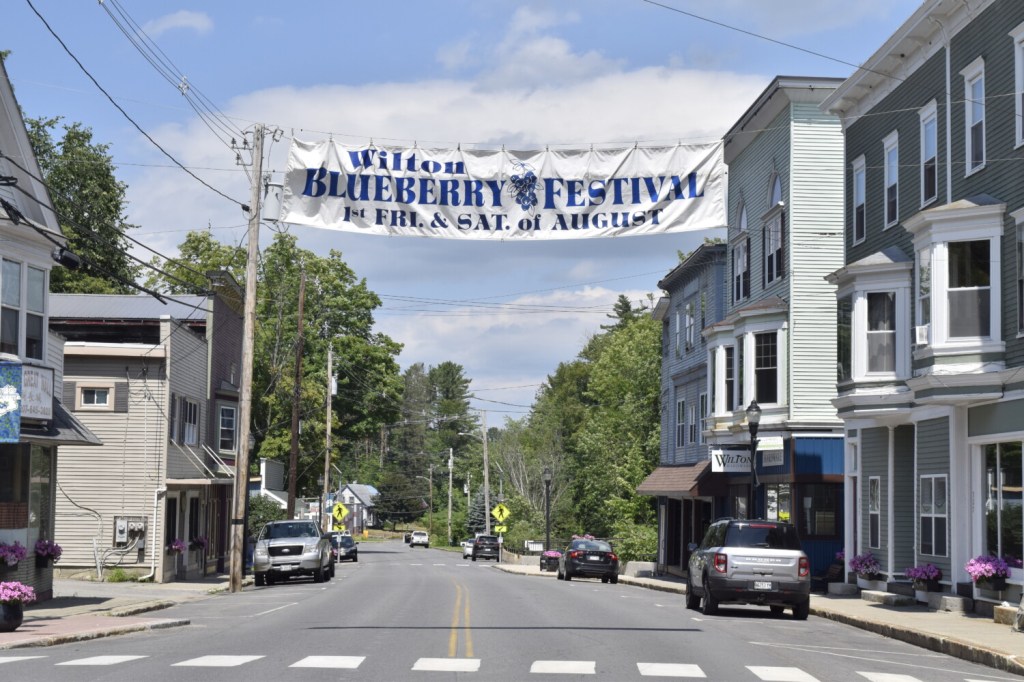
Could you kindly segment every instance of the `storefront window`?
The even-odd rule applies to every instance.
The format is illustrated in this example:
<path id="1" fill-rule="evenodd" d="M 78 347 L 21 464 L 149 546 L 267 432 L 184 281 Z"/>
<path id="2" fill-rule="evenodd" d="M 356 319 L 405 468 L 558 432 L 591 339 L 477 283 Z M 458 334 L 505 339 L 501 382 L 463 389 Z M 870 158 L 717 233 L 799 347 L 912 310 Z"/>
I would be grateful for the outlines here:
<path id="1" fill-rule="evenodd" d="M 15 444 L 0 445 L 0 529 L 23 529 L 28 527 L 28 446 Z"/>
<path id="2" fill-rule="evenodd" d="M 766 500 L 766 518 L 769 519 L 787 522 L 791 521 L 792 516 L 791 499 L 791 486 L 787 483 L 781 484 L 770 484 L 765 486 Z"/>
<path id="3" fill-rule="evenodd" d="M 1024 506 L 1022 502 L 1022 449 L 1020 441 L 986 445 L 984 449 L 987 487 L 985 494 L 986 552 L 1003 558 L 1011 567 L 1022 568 L 1024 556 Z"/>
<path id="4" fill-rule="evenodd" d="M 731 515 L 735 518 L 748 518 L 747 509 L 747 496 L 748 490 L 747 486 L 730 486 L 730 503 Z"/>
<path id="5" fill-rule="evenodd" d="M 46 536 L 53 531 L 53 524 L 51 518 L 51 486 L 53 462 L 51 449 L 36 445 L 31 445 L 31 476 L 29 486 L 30 499 L 29 510 L 29 527 L 41 529 Z"/>
<path id="6" fill-rule="evenodd" d="M 821 483 L 800 485 L 800 500 L 803 512 L 800 527 L 800 534 L 805 537 L 833 537 L 838 536 L 839 532 L 837 521 L 840 513 L 839 506 L 839 496 L 840 486 L 836 484 Z"/>

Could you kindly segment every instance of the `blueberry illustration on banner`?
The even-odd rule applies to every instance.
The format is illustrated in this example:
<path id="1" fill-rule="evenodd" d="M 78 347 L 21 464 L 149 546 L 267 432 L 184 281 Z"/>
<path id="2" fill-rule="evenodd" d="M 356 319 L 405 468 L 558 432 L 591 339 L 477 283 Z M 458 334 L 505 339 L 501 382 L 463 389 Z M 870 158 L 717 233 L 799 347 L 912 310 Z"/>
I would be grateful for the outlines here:
<path id="1" fill-rule="evenodd" d="M 525 211 L 531 213 L 538 202 L 536 191 L 538 178 L 529 164 L 517 160 L 513 165 L 517 172 L 510 177 L 510 194 L 519 206 Z"/>

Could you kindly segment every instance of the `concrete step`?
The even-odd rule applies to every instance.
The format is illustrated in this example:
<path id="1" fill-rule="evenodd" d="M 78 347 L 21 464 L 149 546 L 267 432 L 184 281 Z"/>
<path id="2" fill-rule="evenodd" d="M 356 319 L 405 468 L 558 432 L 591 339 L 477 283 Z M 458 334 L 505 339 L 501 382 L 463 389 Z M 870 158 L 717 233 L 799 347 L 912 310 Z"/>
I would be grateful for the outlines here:
<path id="1" fill-rule="evenodd" d="M 917 604 L 916 600 L 913 596 L 909 596 L 874 590 L 862 590 L 861 595 L 862 600 L 872 603 L 877 603 L 889 606 L 913 606 Z"/>
<path id="2" fill-rule="evenodd" d="M 859 588 L 853 584 L 836 582 L 828 584 L 828 593 L 835 595 L 852 596 L 858 594 Z"/>

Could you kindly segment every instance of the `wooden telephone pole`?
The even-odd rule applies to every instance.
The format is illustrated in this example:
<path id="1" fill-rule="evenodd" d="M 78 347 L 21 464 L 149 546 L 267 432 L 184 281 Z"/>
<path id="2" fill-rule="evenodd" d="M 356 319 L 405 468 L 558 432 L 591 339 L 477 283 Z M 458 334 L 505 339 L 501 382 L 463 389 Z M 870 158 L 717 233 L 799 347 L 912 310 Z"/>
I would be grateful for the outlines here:
<path id="1" fill-rule="evenodd" d="M 241 591 L 245 556 L 245 521 L 248 498 L 248 477 L 251 445 L 252 394 L 257 267 L 259 250 L 258 240 L 261 210 L 260 201 L 264 136 L 264 126 L 256 124 L 253 138 L 253 160 L 251 198 L 249 207 L 248 240 L 243 328 L 242 360 L 239 402 L 239 440 L 235 464 L 234 494 L 230 534 L 229 590 L 233 593 Z"/>
<path id="2" fill-rule="evenodd" d="M 289 478 L 286 517 L 290 519 L 294 518 L 298 456 L 301 388 L 302 370 L 302 358 L 304 347 L 303 327 L 304 323 L 304 304 L 306 276 L 304 268 L 301 272 L 298 306 L 298 319 L 295 370 L 291 428 L 291 445 L 289 463 Z"/>

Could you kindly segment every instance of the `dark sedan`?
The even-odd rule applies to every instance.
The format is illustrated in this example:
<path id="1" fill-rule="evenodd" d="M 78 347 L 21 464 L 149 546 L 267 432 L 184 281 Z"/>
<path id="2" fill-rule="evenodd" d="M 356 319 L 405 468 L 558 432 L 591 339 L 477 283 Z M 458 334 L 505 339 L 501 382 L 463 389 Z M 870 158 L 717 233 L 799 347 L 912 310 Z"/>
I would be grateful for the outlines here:
<path id="1" fill-rule="evenodd" d="M 559 560 L 557 579 L 570 581 L 573 577 L 599 577 L 602 583 L 618 583 L 618 577 L 619 559 L 608 542 L 594 539 L 573 539 L 563 553 Z"/>

